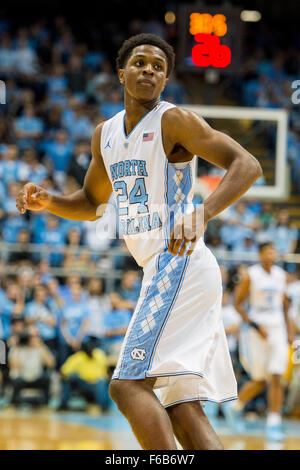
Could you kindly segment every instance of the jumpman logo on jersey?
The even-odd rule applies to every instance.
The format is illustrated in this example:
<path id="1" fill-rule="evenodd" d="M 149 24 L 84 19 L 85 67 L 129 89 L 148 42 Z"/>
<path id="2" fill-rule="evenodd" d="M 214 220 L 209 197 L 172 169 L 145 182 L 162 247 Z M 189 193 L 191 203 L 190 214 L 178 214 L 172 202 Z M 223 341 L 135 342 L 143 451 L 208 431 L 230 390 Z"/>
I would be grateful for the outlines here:
<path id="1" fill-rule="evenodd" d="M 110 139 L 109 139 L 106 144 L 105 149 L 107 148 L 111 148 L 110 143 Z"/>

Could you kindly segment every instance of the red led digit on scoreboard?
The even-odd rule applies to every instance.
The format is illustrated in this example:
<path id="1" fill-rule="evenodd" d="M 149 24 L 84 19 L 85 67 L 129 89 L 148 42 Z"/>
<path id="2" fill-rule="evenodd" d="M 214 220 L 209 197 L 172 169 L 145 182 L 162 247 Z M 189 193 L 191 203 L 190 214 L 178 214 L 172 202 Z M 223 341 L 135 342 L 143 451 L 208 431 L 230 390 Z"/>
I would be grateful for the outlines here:
<path id="1" fill-rule="evenodd" d="M 219 37 L 213 35 L 201 33 L 195 35 L 195 40 L 199 43 L 192 48 L 192 59 L 193 63 L 197 66 L 207 67 L 211 65 L 214 67 L 223 68 L 229 65 L 231 61 L 231 51 L 229 47 L 225 45 L 221 45 Z"/>
<path id="2" fill-rule="evenodd" d="M 213 15 L 205 13 L 192 13 L 190 16 L 190 33 L 195 36 L 195 40 L 198 44 L 192 48 L 192 61 L 196 66 L 207 67 L 211 65 L 214 67 L 223 68 L 228 66 L 231 61 L 231 51 L 228 46 L 220 44 L 220 37 L 225 35 L 227 32 L 226 16 L 222 14 Z"/>

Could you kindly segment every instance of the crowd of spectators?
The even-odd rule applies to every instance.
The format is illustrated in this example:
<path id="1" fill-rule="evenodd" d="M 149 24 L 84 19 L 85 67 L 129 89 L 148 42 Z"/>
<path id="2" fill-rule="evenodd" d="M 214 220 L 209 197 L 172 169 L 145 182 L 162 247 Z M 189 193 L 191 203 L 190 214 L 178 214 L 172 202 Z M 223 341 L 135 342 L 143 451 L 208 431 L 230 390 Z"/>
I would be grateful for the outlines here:
<path id="1" fill-rule="evenodd" d="M 291 43 L 288 47 L 279 47 L 276 43 L 272 44 L 270 40 L 259 38 L 257 48 L 248 55 L 249 59 L 242 64 L 242 73 L 241 78 L 238 82 L 238 86 L 240 90 L 241 104 L 245 106 L 253 106 L 265 108 L 278 109 L 285 109 L 288 113 L 288 128 L 287 151 L 288 161 L 291 167 L 291 175 L 292 181 L 296 186 L 297 193 L 300 193 L 300 186 L 299 182 L 300 170 L 300 116 L 298 99 L 299 93 L 296 88 L 299 88 L 300 62 L 296 44 L 293 47 Z M 270 140 L 273 131 L 272 130 L 268 132 Z M 269 152 L 271 158 L 274 154 L 274 150 Z"/>
<path id="2" fill-rule="evenodd" d="M 28 266 L 20 269 L 17 276 L 6 276 L 3 271 L 1 278 L 0 338 L 6 342 L 7 366 L 1 367 L 2 393 L 7 396 L 6 386 L 10 385 L 12 389 L 10 399 L 11 404 L 17 405 L 22 402 L 20 392 L 26 388 L 43 390 L 42 403 L 49 404 L 51 378 L 59 377 L 62 384 L 62 392 L 57 403 L 61 400 L 61 406 L 66 408 L 70 397 L 70 386 L 76 383 L 80 389 L 87 389 L 93 394 L 96 401 L 104 410 L 108 408 L 107 388 L 110 369 L 115 366 L 126 330 L 131 319 L 139 295 L 141 279 L 137 270 L 128 270 L 124 272 L 120 283 L 115 292 L 106 293 L 104 283 L 100 278 L 92 277 L 83 282 L 82 277 L 73 275 L 67 278 L 64 284 L 59 283 L 56 278 L 45 274 L 43 266 L 36 273 Z"/>
<path id="3" fill-rule="evenodd" d="M 128 257 L 119 255 L 109 256 L 109 248 L 117 246 L 127 253 L 123 241 L 95 236 L 96 231 L 102 230 L 100 222 L 72 222 L 39 212 L 31 212 L 21 217 L 15 206 L 16 195 L 25 182 L 31 181 L 53 192 L 70 193 L 80 188 L 90 161 L 90 139 L 96 125 L 123 109 L 123 93 L 109 55 L 97 40 L 91 45 L 77 40 L 66 20 L 58 16 L 50 25 L 44 20 L 35 21 L 30 27 L 15 29 L 6 20 L 0 21 L 0 78 L 6 82 L 6 105 L 0 105 L 0 240 L 8 244 L 19 243 L 18 251 L 3 250 L 0 281 L 0 338 L 7 343 L 8 365 L 1 370 L 2 392 L 6 397 L 6 385 L 11 386 L 11 402 L 16 405 L 22 401 L 24 388 L 37 388 L 43 392 L 43 403 L 49 403 L 54 377 L 59 374 L 61 386 L 61 408 L 67 408 L 73 387 L 92 394 L 95 401 L 104 409 L 108 408 L 107 382 L 139 295 L 141 274 L 135 269 L 130 269 Z M 225 250 L 235 253 L 258 253 L 258 243 L 272 239 L 280 256 L 297 251 L 298 229 L 291 224 L 287 210 L 278 210 L 270 203 L 240 201 L 225 212 L 224 217 L 209 222 L 205 241 L 217 256 Z M 242 89 L 242 104 L 250 106 L 285 107 L 290 109 L 289 157 L 297 175 L 300 170 L 300 128 L 299 111 L 291 105 L 289 82 L 294 75 L 287 70 L 286 56 L 267 59 L 261 51 L 247 64 Z M 239 322 L 232 306 L 232 292 L 241 260 L 237 262 L 227 261 L 222 264 L 224 283 L 224 319 L 235 364 L 238 370 L 237 350 Z M 174 74 L 169 81 L 162 98 L 178 104 L 185 103 L 192 99 L 180 80 Z M 168 38 L 168 32 L 160 22 L 152 20 L 144 23 L 131 23 L 131 32 L 154 32 Z M 121 281 L 111 292 L 98 275 L 118 268 L 124 271 Z M 53 268 L 65 268 L 70 275 L 64 278 L 53 274 Z M 292 273 L 296 270 L 292 263 L 286 266 Z M 30 243 L 42 250 L 29 250 Z M 88 271 L 89 277 L 80 276 Z"/>

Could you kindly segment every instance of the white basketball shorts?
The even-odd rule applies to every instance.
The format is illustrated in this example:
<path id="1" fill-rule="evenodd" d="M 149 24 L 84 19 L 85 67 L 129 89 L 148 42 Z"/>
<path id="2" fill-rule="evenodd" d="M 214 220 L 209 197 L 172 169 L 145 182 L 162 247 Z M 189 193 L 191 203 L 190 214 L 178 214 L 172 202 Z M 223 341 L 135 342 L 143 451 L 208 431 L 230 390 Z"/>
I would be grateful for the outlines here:
<path id="1" fill-rule="evenodd" d="M 125 379 L 134 380 L 157 377 L 154 388 L 159 389 L 161 402 L 166 407 L 186 401 L 205 400 L 221 402 L 237 399 L 237 388 L 222 320 L 221 311 L 222 288 L 220 270 L 215 257 L 204 244 L 189 257 L 174 257 L 167 252 L 162 253 L 150 260 L 144 268 L 144 275 L 140 297 L 125 337 L 118 362 L 112 379 Z"/>
<path id="2" fill-rule="evenodd" d="M 288 345 L 286 329 L 284 324 L 279 325 L 264 326 L 268 336 L 265 340 L 254 328 L 244 325 L 241 332 L 240 343 L 240 359 L 243 366 L 253 380 L 265 380 L 271 375 L 283 375 L 287 369 L 288 359 Z"/>

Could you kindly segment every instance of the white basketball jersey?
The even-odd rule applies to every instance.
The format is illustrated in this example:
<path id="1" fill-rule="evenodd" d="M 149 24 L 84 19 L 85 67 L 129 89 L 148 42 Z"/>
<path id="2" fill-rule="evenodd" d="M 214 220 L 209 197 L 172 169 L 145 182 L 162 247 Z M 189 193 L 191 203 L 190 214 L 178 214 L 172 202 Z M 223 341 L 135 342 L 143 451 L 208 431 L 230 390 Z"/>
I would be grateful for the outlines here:
<path id="1" fill-rule="evenodd" d="M 276 265 L 272 266 L 270 274 L 259 264 L 257 264 L 250 267 L 248 271 L 250 278 L 250 291 L 249 304 L 250 302 L 249 318 L 254 321 L 260 324 L 269 326 L 270 325 L 282 324 L 284 319 L 283 312 L 283 296 L 286 289 L 286 275 L 285 271 Z"/>
<path id="2" fill-rule="evenodd" d="M 162 101 L 142 118 L 127 137 L 124 124 L 125 114 L 125 109 L 104 123 L 101 136 L 101 152 L 108 175 L 111 181 L 118 213 L 119 233 L 123 236 L 129 250 L 139 265 L 144 266 L 147 261 L 155 255 L 162 252 L 168 248 L 169 230 L 173 228 L 174 222 L 183 213 L 190 213 L 193 209 L 192 201 L 193 197 L 195 156 L 189 163 L 170 164 L 165 154 L 162 141 L 161 120 L 163 113 L 175 105 Z"/>
<path id="3" fill-rule="evenodd" d="M 289 311 L 289 315 L 294 321 L 300 330 L 300 280 L 288 284 L 287 291 L 287 295 L 290 299 L 291 303 Z"/>

